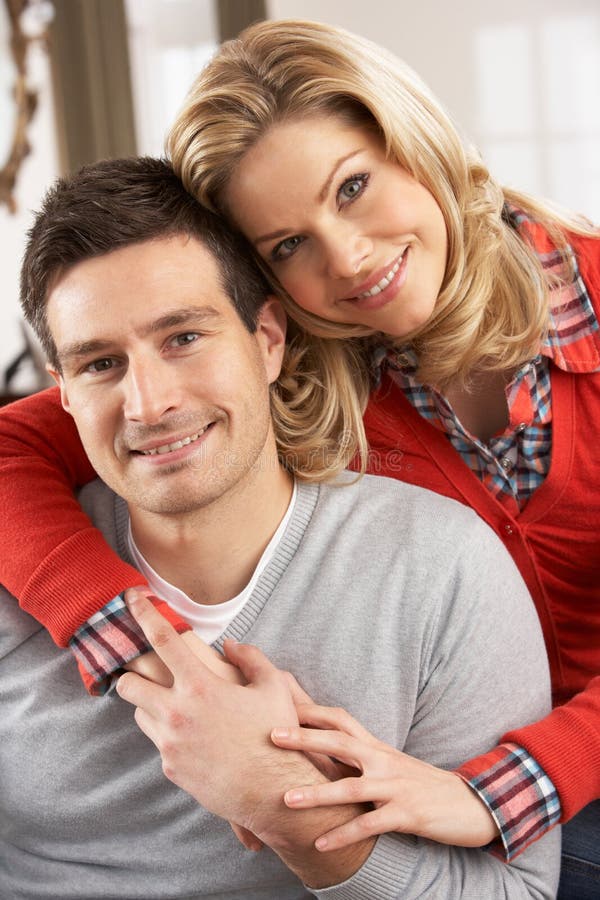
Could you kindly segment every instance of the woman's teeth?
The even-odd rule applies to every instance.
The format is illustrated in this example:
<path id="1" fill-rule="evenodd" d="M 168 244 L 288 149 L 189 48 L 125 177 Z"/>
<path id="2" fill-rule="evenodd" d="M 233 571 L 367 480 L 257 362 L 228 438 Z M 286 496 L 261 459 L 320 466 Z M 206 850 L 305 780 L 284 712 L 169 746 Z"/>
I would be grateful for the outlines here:
<path id="1" fill-rule="evenodd" d="M 200 431 L 194 434 L 172 443 L 163 445 L 149 450 L 145 450 L 141 451 L 142 455 L 152 455 L 163 454 L 177 450 L 197 440 L 206 431 L 206 427 Z"/>
<path id="2" fill-rule="evenodd" d="M 358 298 L 363 298 L 375 296 L 384 290 L 391 282 L 398 271 L 402 262 L 404 253 L 397 261 L 389 272 L 374 286 L 370 290 L 357 294 Z"/>

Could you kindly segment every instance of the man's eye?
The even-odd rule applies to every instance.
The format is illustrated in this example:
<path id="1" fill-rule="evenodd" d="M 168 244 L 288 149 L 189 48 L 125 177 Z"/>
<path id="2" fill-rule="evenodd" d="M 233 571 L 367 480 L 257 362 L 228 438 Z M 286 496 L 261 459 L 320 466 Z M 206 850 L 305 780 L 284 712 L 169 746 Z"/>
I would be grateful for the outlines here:
<path id="1" fill-rule="evenodd" d="M 93 373 L 100 373 L 111 369 L 114 365 L 114 361 L 110 358 L 101 358 L 103 359 L 95 360 L 90 363 L 85 367 L 85 371 Z"/>
<path id="2" fill-rule="evenodd" d="M 176 335 L 172 342 L 177 346 L 185 346 L 194 343 L 199 337 L 198 333 L 192 332 Z"/>
<path id="3" fill-rule="evenodd" d="M 285 239 L 274 247 L 271 253 L 271 257 L 273 261 L 277 261 L 285 259 L 292 255 L 302 243 L 304 239 L 302 236 L 297 235 Z"/>

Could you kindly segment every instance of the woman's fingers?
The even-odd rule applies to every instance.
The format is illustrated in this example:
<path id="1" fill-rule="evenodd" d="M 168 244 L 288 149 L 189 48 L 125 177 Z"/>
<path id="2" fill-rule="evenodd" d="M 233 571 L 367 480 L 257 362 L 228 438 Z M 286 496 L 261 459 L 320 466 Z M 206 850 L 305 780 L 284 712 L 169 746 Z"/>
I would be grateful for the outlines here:
<path id="1" fill-rule="evenodd" d="M 332 757 L 362 772 L 367 764 L 373 752 L 371 748 L 355 738 L 341 731 L 331 731 L 302 727 L 280 727 L 272 730 L 271 737 L 273 743 L 282 748 L 298 750 L 305 753 L 322 754 Z"/>
<path id="2" fill-rule="evenodd" d="M 372 810 L 359 816 L 321 836 L 315 842 L 315 847 L 320 851 L 325 852 L 339 849 L 362 841 L 368 837 L 379 835 L 393 830 L 394 817 L 389 815 L 386 811 L 386 806 L 380 809 Z"/>
<path id="3" fill-rule="evenodd" d="M 283 797 L 287 807 L 299 809 L 370 802 L 376 803 L 388 801 L 394 790 L 394 785 L 389 779 L 370 779 L 362 776 L 344 778 L 330 783 L 318 784 L 288 790 Z"/>
<path id="4" fill-rule="evenodd" d="M 162 661 L 172 673 L 176 680 L 179 676 L 184 681 L 189 677 L 193 677 L 201 666 L 208 675 L 209 671 L 182 639 L 173 627 L 155 608 L 148 598 L 140 591 L 136 589 L 131 589 L 126 592 L 126 600 L 129 610 L 142 629 L 147 640 Z"/>
<path id="5" fill-rule="evenodd" d="M 309 725 L 316 728 L 340 731 L 366 742 L 378 744 L 377 739 L 343 708 L 322 706 L 310 702 L 297 704 L 299 720 L 302 725 Z"/>

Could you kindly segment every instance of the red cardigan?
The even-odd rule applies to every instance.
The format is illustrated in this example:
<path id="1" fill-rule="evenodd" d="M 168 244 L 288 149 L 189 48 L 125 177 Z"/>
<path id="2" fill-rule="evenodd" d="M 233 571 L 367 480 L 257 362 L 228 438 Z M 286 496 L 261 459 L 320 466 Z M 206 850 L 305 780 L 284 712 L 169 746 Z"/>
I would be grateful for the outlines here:
<path id="1" fill-rule="evenodd" d="M 370 471 L 424 486 L 473 507 L 496 531 L 515 560 L 531 592 L 539 614 L 549 654 L 555 703 L 559 707 L 542 721 L 510 733 L 504 737 L 525 747 L 547 772 L 559 792 L 564 821 L 600 794 L 600 676 L 600 630 L 600 373 L 573 375 L 552 367 L 552 395 L 554 428 L 551 472 L 521 513 L 511 514 L 470 472 L 443 434 L 422 418 L 387 377 L 372 398 L 364 419 L 372 449 Z M 0 581 L 19 599 L 23 608 L 46 626 L 58 644 L 64 647 L 78 627 L 123 589 L 143 582 L 142 576 L 114 554 L 74 500 L 73 489 L 96 477 L 83 451 L 71 417 L 62 410 L 57 388 L 5 407 L 0 413 L 0 500 L 6 515 L 0 517 Z M 576 238 L 575 245 L 581 273 L 600 316 L 600 242 Z M 463 774 L 474 775 L 489 767 L 486 755 L 461 766 Z M 589 359 L 600 361 L 600 334 L 588 340 Z"/>
<path id="2" fill-rule="evenodd" d="M 515 561 L 533 597 L 545 637 L 551 671 L 554 712 L 541 722 L 508 733 L 503 739 L 524 746 L 550 776 L 560 796 L 564 821 L 600 794 L 600 372 L 573 375 L 553 366 L 551 370 L 553 424 L 552 464 L 548 475 L 521 512 L 493 497 L 462 460 L 443 433 L 422 417 L 387 376 L 372 397 L 364 418 L 370 444 L 370 471 L 423 486 L 470 506 L 495 530 Z M 572 238 L 582 276 L 600 320 L 600 240 Z M 600 331 L 578 344 L 570 365 L 580 364 L 581 371 L 600 366 Z M 484 755 L 460 767 L 461 774 L 471 778 L 486 770 L 493 759 Z"/>

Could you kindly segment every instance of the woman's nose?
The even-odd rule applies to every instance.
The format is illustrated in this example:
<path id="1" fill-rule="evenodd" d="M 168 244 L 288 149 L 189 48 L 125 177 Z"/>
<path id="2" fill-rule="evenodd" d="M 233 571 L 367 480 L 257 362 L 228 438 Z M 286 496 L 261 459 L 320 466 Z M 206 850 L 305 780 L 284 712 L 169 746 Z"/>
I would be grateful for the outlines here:
<path id="1" fill-rule="evenodd" d="M 330 277 L 342 279 L 354 278 L 358 274 L 371 253 L 372 244 L 369 238 L 359 234 L 349 234 L 341 230 L 338 235 L 331 236 L 328 242 L 326 250 L 326 260 L 327 270 Z"/>

